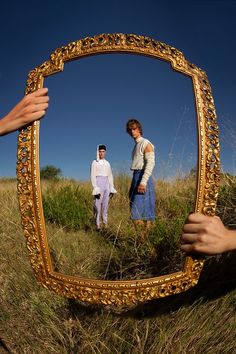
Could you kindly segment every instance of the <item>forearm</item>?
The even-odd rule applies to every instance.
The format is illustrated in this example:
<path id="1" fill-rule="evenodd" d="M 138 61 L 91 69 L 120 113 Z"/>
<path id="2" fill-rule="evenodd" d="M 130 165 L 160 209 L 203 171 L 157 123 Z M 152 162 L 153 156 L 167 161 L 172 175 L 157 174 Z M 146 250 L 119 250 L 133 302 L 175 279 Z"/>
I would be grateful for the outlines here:
<path id="1" fill-rule="evenodd" d="M 114 187 L 114 184 L 113 175 L 111 171 L 110 174 L 109 173 L 108 178 L 110 190 L 111 193 L 117 193 L 117 192 Z"/>
<path id="2" fill-rule="evenodd" d="M 97 185 L 97 180 L 96 175 L 97 177 L 97 172 L 95 162 L 93 162 L 91 166 L 91 175 L 90 175 L 92 187 L 93 187 L 92 195 L 96 195 L 100 194 L 100 189 Z"/>
<path id="3" fill-rule="evenodd" d="M 5 116 L 5 117 L 0 120 L 0 136 L 6 135 L 7 134 L 13 131 L 15 131 L 20 128 L 23 124 L 24 123 L 22 119 L 21 118 L 15 119 L 12 116 L 11 111 L 10 113 Z"/>
<path id="4" fill-rule="evenodd" d="M 145 160 L 144 171 L 140 184 L 146 186 L 147 182 L 149 178 L 152 174 L 155 164 L 155 157 L 154 152 L 147 152 L 149 153 L 145 153 Z"/>
<path id="5" fill-rule="evenodd" d="M 4 135 L 11 131 L 10 129 L 9 122 L 7 118 L 7 116 L 6 116 L 0 120 L 0 136 Z M 14 130 L 13 128 L 12 130 Z"/>
<path id="6" fill-rule="evenodd" d="M 236 230 L 230 230 L 226 229 L 224 240 L 224 242 L 222 242 L 222 253 L 229 251 L 235 251 L 236 249 Z"/>

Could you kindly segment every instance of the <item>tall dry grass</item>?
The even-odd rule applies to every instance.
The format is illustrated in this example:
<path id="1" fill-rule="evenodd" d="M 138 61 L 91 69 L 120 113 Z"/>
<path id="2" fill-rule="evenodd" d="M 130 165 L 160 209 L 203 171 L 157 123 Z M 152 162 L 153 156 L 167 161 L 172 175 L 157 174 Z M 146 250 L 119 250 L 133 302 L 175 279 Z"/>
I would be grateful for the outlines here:
<path id="1" fill-rule="evenodd" d="M 211 354 L 235 353 L 235 332 L 236 328 L 235 305 L 236 301 L 235 278 L 236 260 L 234 254 L 208 259 L 199 283 L 196 287 L 185 293 L 164 299 L 154 300 L 121 313 L 115 313 L 98 306 L 83 306 L 77 302 L 59 296 L 38 285 L 33 275 L 29 260 L 21 227 L 17 203 L 16 186 L 14 181 L 0 181 L 0 233 L 1 237 L 0 258 L 0 353 L 46 353 L 58 353 L 62 354 L 75 353 L 95 353 L 112 354 L 116 353 L 149 354 L 157 353 L 170 354 L 176 353 Z M 219 205 L 219 212 L 225 212 L 228 199 L 231 212 L 234 201 L 235 183 L 230 188 L 220 194 Z M 177 190 L 170 184 L 164 184 L 163 190 L 175 196 L 170 209 L 174 209 L 172 217 L 178 216 L 179 210 L 178 204 L 183 196 L 176 194 Z M 83 230 L 65 232 L 62 227 L 51 224 L 47 224 L 54 238 L 59 233 L 66 235 L 81 232 L 81 240 L 86 240 L 82 235 Z M 111 250 L 104 247 L 109 240 L 103 239 L 103 243 L 95 242 L 97 250 L 102 256 Z M 87 258 L 94 258 L 94 250 L 89 249 L 91 243 L 83 248 L 83 254 L 87 250 Z M 80 263 L 81 267 L 89 274 L 93 272 L 91 264 Z M 168 217 L 169 212 L 162 210 L 162 218 Z M 165 197 L 157 203 L 168 204 Z M 231 216 L 230 222 L 235 223 Z M 62 257 L 59 252 L 58 258 Z M 102 250 L 98 250 L 99 245 Z"/>
<path id="2" fill-rule="evenodd" d="M 116 176 L 115 185 L 119 192 L 115 197 L 110 200 L 108 228 L 101 234 L 96 233 L 93 212 L 93 202 L 90 183 L 67 180 L 52 182 L 45 181 L 43 185 L 43 196 L 44 212 L 47 223 L 47 232 L 55 266 L 59 270 L 72 275 L 79 274 L 84 277 L 108 279 L 138 279 L 180 270 L 182 266 L 183 258 L 179 248 L 179 237 L 184 221 L 190 210 L 194 210 L 194 202 L 195 182 L 193 178 L 177 179 L 171 182 L 161 181 L 156 181 L 157 218 L 149 232 L 149 236 L 146 243 L 140 243 L 140 234 L 143 230 L 135 229 L 129 218 L 129 204 L 128 195 L 130 180 L 126 175 Z M 90 250 L 89 255 L 86 250 Z"/>

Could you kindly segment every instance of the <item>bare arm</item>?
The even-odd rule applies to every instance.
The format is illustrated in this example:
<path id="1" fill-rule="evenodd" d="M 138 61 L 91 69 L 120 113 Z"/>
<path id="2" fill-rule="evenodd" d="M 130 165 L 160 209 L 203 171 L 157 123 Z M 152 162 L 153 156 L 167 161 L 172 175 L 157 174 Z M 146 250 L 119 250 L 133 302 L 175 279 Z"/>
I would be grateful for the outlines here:
<path id="1" fill-rule="evenodd" d="M 144 184 L 140 183 L 138 187 L 138 193 L 145 193 L 146 191 L 146 186 Z M 147 153 L 154 152 L 153 146 L 149 143 L 146 147 L 144 151 L 145 155 Z"/>
<path id="2" fill-rule="evenodd" d="M 182 242 L 181 249 L 186 252 L 191 252 L 208 255 L 214 255 L 229 251 L 236 250 L 236 231 L 232 231 L 226 228 L 219 217 L 211 217 L 198 213 L 193 213 L 195 214 L 190 214 L 185 225 L 184 224 L 183 233 L 181 239 Z"/>
<path id="3" fill-rule="evenodd" d="M 49 98 L 47 94 L 48 92 L 48 88 L 42 88 L 24 97 L 7 115 L 0 120 L 0 135 L 5 135 L 31 123 L 32 122 L 41 118 L 45 115 L 46 110 L 48 107 Z"/>

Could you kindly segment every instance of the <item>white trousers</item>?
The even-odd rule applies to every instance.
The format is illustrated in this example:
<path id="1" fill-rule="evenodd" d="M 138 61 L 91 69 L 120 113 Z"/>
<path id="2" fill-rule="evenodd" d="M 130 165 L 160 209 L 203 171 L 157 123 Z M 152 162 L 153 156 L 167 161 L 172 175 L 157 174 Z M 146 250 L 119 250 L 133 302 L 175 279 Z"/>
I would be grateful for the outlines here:
<path id="1" fill-rule="evenodd" d="M 100 227 L 100 220 L 102 219 L 103 224 L 107 224 L 108 214 L 108 208 L 109 200 L 110 188 L 108 178 L 107 176 L 97 176 L 96 179 L 97 185 L 100 189 L 100 199 L 94 198 L 94 214 L 96 222 L 97 227 Z"/>

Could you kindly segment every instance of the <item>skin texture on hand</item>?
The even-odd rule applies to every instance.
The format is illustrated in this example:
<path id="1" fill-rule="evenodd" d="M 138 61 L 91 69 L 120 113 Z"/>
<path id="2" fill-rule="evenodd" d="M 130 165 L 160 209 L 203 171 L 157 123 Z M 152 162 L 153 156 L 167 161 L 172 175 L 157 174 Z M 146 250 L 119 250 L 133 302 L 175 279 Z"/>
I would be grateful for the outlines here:
<path id="1" fill-rule="evenodd" d="M 220 218 L 216 216 L 212 217 L 208 216 L 198 213 L 194 213 L 189 215 L 183 228 L 183 231 L 181 239 L 182 244 L 181 247 L 182 251 L 195 253 L 207 255 L 214 255 L 223 253 L 229 251 L 236 250 L 236 231 L 228 230 L 223 224 Z"/>
<path id="2" fill-rule="evenodd" d="M 49 90 L 46 88 L 42 88 L 24 97 L 4 118 L 0 120 L 0 135 L 5 135 L 18 129 L 31 123 L 36 120 L 42 118 L 45 114 L 48 107 L 49 98 L 47 94 Z"/>
<path id="3" fill-rule="evenodd" d="M 138 193 L 144 194 L 146 191 L 146 186 L 142 184 L 139 184 L 138 187 Z"/>

